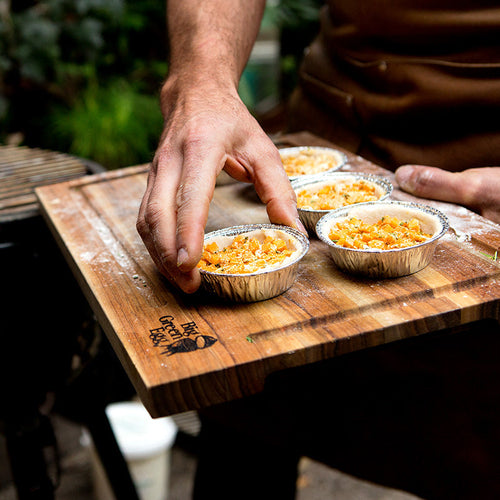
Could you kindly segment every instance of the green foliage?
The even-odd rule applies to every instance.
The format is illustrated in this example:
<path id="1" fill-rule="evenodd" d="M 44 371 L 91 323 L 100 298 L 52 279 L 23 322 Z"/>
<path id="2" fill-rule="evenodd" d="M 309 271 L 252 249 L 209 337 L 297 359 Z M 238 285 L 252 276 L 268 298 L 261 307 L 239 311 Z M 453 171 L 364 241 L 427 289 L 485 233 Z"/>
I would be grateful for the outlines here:
<path id="1" fill-rule="evenodd" d="M 124 14 L 125 5 L 123 0 L 82 0 L 78 1 L 62 0 L 46 0 L 40 1 L 28 2 L 28 6 L 17 10 L 15 5 L 8 14 L 4 13 L 2 20 L 1 41 L 9 72 L 7 82 L 13 84 L 25 83 L 43 86 L 52 83 L 60 83 L 60 79 L 66 75 L 61 71 L 65 63 L 85 64 L 91 62 L 98 65 L 102 63 L 101 59 L 106 35 L 117 29 Z"/>
<path id="2" fill-rule="evenodd" d="M 34 12 L 31 10 L 23 14 L 16 17 L 17 34 L 17 44 L 11 48 L 10 53 L 14 62 L 18 62 L 18 68 L 21 79 L 26 79 L 38 83 L 42 83 L 51 77 L 51 73 L 53 69 L 52 62 L 60 57 L 60 50 L 57 42 L 59 34 L 58 26 L 46 19 L 37 19 Z"/>
<path id="3" fill-rule="evenodd" d="M 149 161 L 157 143 L 162 124 L 157 98 L 158 91 L 167 71 L 167 42 L 164 0 L 0 0 L 0 143 L 11 134 L 21 132 L 26 145 L 56 149 L 91 159 L 111 168 Z M 282 73 L 288 86 L 292 85 L 303 49 L 317 28 L 319 0 L 277 0 L 269 3 L 263 25 L 264 29 L 280 29 L 282 48 Z M 241 97 L 252 107 L 255 72 L 250 71 L 240 86 Z"/>
<path id="4" fill-rule="evenodd" d="M 305 48 L 312 40 L 317 35 L 319 27 L 319 15 L 320 7 L 324 4 L 324 0 L 279 0 L 279 4 L 277 10 L 275 18 L 276 22 L 280 27 L 281 37 L 281 63 L 282 85 L 282 93 L 284 100 L 288 96 L 296 85 L 298 72 Z"/>
<path id="5" fill-rule="evenodd" d="M 275 8 L 273 9 L 274 21 L 281 29 L 290 29 L 300 31 L 311 24 L 316 25 L 319 18 L 319 9 L 324 4 L 324 0 L 279 0 Z"/>
<path id="6" fill-rule="evenodd" d="M 10 133 L 22 132 L 26 144 L 41 147 L 55 148 L 102 162 L 111 167 L 149 160 L 158 138 L 161 121 L 157 98 L 158 89 L 166 74 L 166 30 L 164 2 L 121 0 L 24 0 L 13 2 L 0 0 L 0 141 Z"/>
<path id="7" fill-rule="evenodd" d="M 123 80 L 118 80 L 105 87 L 90 86 L 76 101 L 71 109 L 59 107 L 50 114 L 49 127 L 52 136 L 46 138 L 46 143 L 52 144 L 53 149 L 63 149 L 83 157 L 92 159 L 110 169 L 150 161 L 152 152 L 156 146 L 163 122 L 156 96 L 140 94 L 129 84 Z"/>

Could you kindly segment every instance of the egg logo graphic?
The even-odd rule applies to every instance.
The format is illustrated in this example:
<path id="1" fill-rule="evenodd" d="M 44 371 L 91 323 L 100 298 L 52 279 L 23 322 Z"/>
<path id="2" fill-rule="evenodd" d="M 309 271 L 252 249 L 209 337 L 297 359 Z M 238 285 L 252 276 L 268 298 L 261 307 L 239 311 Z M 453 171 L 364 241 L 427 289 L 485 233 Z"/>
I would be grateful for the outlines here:
<path id="1" fill-rule="evenodd" d="M 177 353 L 186 352 L 191 352 L 209 347 L 213 345 L 218 340 L 208 335 L 199 335 L 194 338 L 184 338 L 180 340 L 173 343 L 166 347 L 164 352 L 169 356 Z"/>

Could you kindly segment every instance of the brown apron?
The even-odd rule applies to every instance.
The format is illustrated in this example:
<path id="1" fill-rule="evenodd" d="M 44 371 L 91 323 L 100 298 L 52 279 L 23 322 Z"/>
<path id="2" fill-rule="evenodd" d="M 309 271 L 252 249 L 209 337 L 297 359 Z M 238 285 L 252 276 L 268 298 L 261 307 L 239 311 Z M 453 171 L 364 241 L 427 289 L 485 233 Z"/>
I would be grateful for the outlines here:
<path id="1" fill-rule="evenodd" d="M 281 498 L 294 498 L 283 494 L 286 484 L 296 478 L 281 469 L 294 469 L 293 456 L 304 454 L 359 477 L 412 492 L 428 500 L 491 500 L 500 498 L 500 338 L 498 321 L 483 321 L 455 329 L 406 340 L 271 375 L 263 393 L 201 411 L 203 444 L 208 453 L 199 459 L 207 480 L 200 489 L 206 495 L 220 469 L 226 472 L 224 482 L 256 489 L 253 499 L 263 492 L 261 472 L 247 481 L 248 470 L 256 463 L 265 472 L 264 458 L 274 476 L 270 482 L 281 486 Z M 500 163 L 500 8 L 482 0 L 416 0 L 331 0 L 322 12 L 321 33 L 309 49 L 301 69 L 300 84 L 291 102 L 292 131 L 307 129 L 391 169 L 403 163 L 426 163 L 454 170 Z"/>
<path id="2" fill-rule="evenodd" d="M 383 1 L 330 0 L 321 12 L 321 31 L 317 38 L 307 50 L 300 72 L 300 83 L 290 102 L 290 131 L 307 129 L 375 162 L 390 169 L 406 163 L 432 165 L 455 171 L 473 167 L 500 165 L 500 4 L 492 0 L 464 1 L 453 0 Z"/>
<path id="3" fill-rule="evenodd" d="M 494 319 L 394 343 L 271 375 L 262 393 L 202 410 L 201 442 L 196 487 L 203 498 L 226 491 L 239 491 L 244 483 L 246 498 L 293 498 L 294 489 L 297 456 L 306 455 L 356 476 L 415 493 L 428 500 L 495 500 L 500 498 L 500 339 L 498 322 Z M 321 33 L 309 49 L 301 69 L 300 84 L 291 102 L 292 131 L 307 129 L 390 169 L 404 163 L 426 163 L 454 170 L 500 163 L 500 9 L 490 0 L 397 0 L 331 0 L 322 12 Z M 275 496 L 266 490 L 269 483 L 281 489 Z M 223 483 L 212 480 L 223 470 L 225 474 Z M 257 462 L 260 473 L 247 476 Z"/>

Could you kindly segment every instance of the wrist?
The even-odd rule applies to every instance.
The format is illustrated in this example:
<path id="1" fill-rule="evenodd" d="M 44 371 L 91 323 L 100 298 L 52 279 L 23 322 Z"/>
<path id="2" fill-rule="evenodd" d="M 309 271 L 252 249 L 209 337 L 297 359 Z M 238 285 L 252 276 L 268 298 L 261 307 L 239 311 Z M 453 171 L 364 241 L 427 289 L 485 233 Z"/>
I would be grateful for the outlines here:
<path id="1" fill-rule="evenodd" d="M 242 54 L 231 46 L 221 42 L 220 35 L 199 36 L 195 41 L 186 42 L 181 50 L 172 49 L 169 70 L 169 77 L 183 79 L 187 85 L 193 81 L 207 82 L 212 81 L 223 83 L 229 83 L 237 87 L 240 78 L 247 61 L 250 52 Z"/>
<path id="2" fill-rule="evenodd" d="M 168 114 L 169 109 L 176 103 L 182 101 L 187 102 L 191 100 L 205 102 L 215 101 L 219 98 L 226 98 L 231 97 L 239 99 L 238 90 L 238 83 L 233 81 L 230 77 L 223 74 L 210 75 L 205 72 L 198 69 L 190 71 L 184 71 L 180 73 L 170 72 L 161 89 L 160 94 L 161 109 L 164 115 Z"/>

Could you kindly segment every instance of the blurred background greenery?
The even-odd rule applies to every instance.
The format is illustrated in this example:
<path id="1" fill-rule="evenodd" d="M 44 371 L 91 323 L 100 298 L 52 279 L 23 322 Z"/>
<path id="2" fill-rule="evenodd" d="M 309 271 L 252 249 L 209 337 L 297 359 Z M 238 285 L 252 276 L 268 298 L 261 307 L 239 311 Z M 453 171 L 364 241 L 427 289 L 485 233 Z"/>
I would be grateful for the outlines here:
<path id="1" fill-rule="evenodd" d="M 108 169 L 149 162 L 156 147 L 162 124 L 158 103 L 158 91 L 168 71 L 168 48 L 165 17 L 165 2 L 149 0 L 136 1 L 130 0 L 0 0 L 0 143 L 12 143 L 66 152 L 96 161 Z M 268 0 L 260 35 L 240 83 L 240 95 L 251 111 L 264 123 L 269 116 L 279 116 L 283 105 L 296 82 L 296 76 L 304 48 L 317 31 L 320 0 Z"/>

